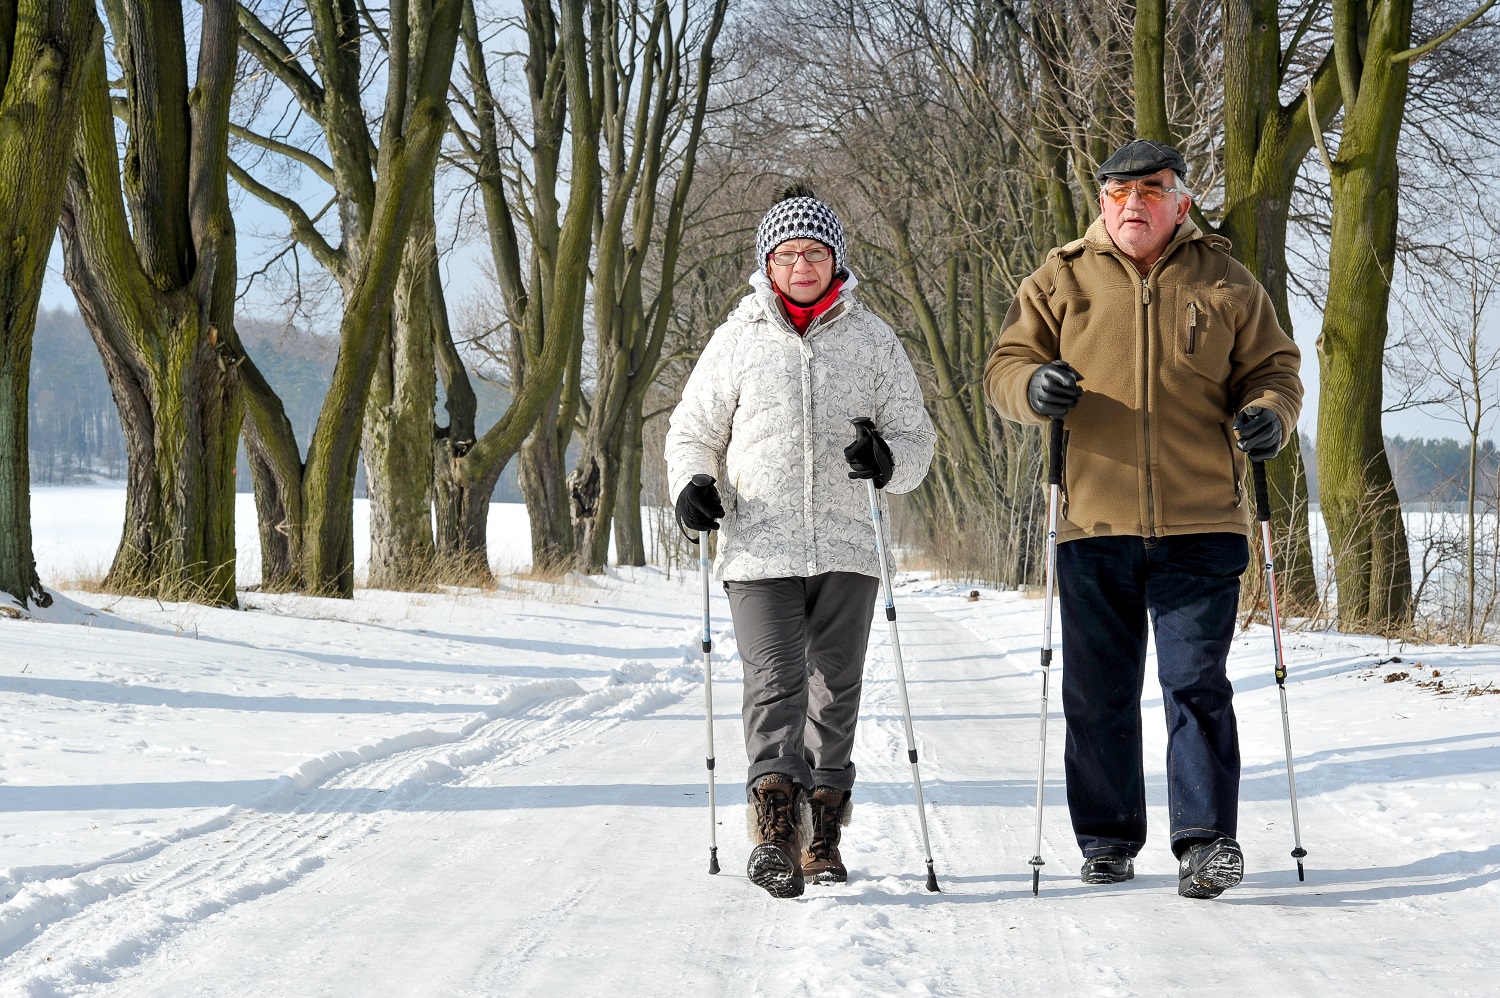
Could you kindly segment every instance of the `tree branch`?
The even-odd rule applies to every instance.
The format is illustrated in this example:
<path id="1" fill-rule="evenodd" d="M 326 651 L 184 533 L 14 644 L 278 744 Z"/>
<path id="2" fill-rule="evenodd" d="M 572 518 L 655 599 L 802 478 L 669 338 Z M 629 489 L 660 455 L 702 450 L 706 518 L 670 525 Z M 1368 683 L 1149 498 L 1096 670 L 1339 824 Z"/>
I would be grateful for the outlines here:
<path id="1" fill-rule="evenodd" d="M 291 224 L 293 237 L 308 249 L 312 254 L 328 271 L 336 276 L 342 273 L 345 261 L 342 250 L 333 247 L 317 229 L 313 220 L 306 213 L 299 203 L 259 182 L 237 163 L 231 159 L 229 163 L 230 177 L 243 189 L 268 205 L 281 210 Z"/>
<path id="2" fill-rule="evenodd" d="M 243 30 L 239 38 L 240 46 L 290 90 L 307 113 L 316 119 L 321 119 L 324 91 L 303 67 L 281 37 L 241 3 L 237 7 L 240 25 Z"/>
<path id="3" fill-rule="evenodd" d="M 256 146 L 289 158 L 307 167 L 331 187 L 337 187 L 336 177 L 332 167 L 313 153 L 277 139 L 262 135 L 244 127 L 231 122 L 229 126 L 229 134 Z"/>
<path id="4" fill-rule="evenodd" d="M 1493 7 L 1498 0 L 1486 0 L 1476 11 L 1449 30 L 1421 45 L 1393 54 L 1390 59 L 1394 62 L 1413 62 L 1422 58 L 1450 40 L 1460 32 L 1474 23 Z"/>

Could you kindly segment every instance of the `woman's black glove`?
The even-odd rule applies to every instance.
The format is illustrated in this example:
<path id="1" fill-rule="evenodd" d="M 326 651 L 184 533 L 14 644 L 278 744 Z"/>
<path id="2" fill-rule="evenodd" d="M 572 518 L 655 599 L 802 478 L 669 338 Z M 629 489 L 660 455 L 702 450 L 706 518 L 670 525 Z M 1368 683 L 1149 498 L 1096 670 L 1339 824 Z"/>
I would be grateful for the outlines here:
<path id="1" fill-rule="evenodd" d="M 891 449 L 867 416 L 851 420 L 856 428 L 856 439 L 844 449 L 844 455 L 850 467 L 849 479 L 872 479 L 877 489 L 883 489 L 890 479 L 894 466 Z"/>
<path id="2" fill-rule="evenodd" d="M 700 532 L 720 529 L 719 519 L 726 515 L 713 477 L 705 474 L 697 474 L 683 489 L 677 498 L 675 506 L 677 519 L 683 528 Z"/>
<path id="3" fill-rule="evenodd" d="M 1280 419 L 1274 411 L 1263 407 L 1251 406 L 1243 410 L 1236 418 L 1233 425 L 1238 437 L 1237 445 L 1251 461 L 1260 462 L 1268 461 L 1276 457 L 1282 447 L 1282 428 Z"/>
<path id="4" fill-rule="evenodd" d="M 1053 419 L 1064 418 L 1081 397 L 1082 391 L 1078 384 L 1083 376 L 1061 360 L 1040 366 L 1031 378 L 1028 387 L 1028 401 L 1032 409 L 1040 415 Z"/>

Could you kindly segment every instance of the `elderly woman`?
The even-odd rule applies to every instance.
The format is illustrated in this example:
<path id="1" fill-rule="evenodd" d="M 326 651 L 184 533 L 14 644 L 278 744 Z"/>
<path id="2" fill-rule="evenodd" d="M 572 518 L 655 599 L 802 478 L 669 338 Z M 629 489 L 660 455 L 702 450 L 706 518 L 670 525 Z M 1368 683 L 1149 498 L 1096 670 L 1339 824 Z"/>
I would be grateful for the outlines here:
<path id="1" fill-rule="evenodd" d="M 679 522 L 689 530 L 721 529 L 714 571 L 727 590 L 744 677 L 743 720 L 749 767 L 750 880 L 779 898 L 800 896 L 805 882 L 844 882 L 848 875 L 839 853 L 841 828 L 849 822 L 855 767 L 851 759 L 864 661 L 880 576 L 865 480 L 894 493 L 911 491 L 927 473 L 935 437 L 913 369 L 893 330 L 857 300 L 842 225 L 833 211 L 802 184 L 783 191 L 759 224 L 751 291 L 709 340 L 671 417 L 665 454 Z M 873 419 L 874 430 L 850 424 L 857 416 Z M 715 484 L 693 484 L 694 475 L 710 475 Z"/>

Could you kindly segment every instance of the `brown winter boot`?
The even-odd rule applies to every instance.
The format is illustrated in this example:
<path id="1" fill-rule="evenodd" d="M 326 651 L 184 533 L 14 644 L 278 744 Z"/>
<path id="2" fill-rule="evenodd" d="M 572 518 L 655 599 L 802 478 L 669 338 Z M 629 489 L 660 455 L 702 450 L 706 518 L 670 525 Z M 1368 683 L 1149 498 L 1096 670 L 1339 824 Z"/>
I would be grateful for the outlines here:
<path id="1" fill-rule="evenodd" d="M 803 875 L 814 883 L 842 883 L 847 881 L 847 871 L 841 859 L 839 845 L 842 828 L 849 823 L 852 813 L 852 793 L 825 786 L 816 788 L 810 799 L 812 833 L 802 857 Z"/>
<path id="2" fill-rule="evenodd" d="M 749 793 L 749 818 L 751 839 L 755 846 L 749 857 L 747 875 L 750 881 L 777 898 L 799 897 L 804 891 L 804 876 L 798 860 L 806 840 L 807 806 L 802 790 L 787 777 L 777 774 L 767 774 L 759 779 Z"/>

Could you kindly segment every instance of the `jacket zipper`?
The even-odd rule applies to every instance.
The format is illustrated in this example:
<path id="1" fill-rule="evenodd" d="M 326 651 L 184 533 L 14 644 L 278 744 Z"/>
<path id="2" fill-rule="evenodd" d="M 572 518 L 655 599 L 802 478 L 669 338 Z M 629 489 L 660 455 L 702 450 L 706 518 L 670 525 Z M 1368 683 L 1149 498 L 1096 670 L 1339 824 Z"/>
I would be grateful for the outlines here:
<path id="1" fill-rule="evenodd" d="M 1224 431 L 1225 440 L 1229 458 L 1230 476 L 1234 483 L 1237 509 L 1243 504 L 1244 496 L 1244 483 L 1237 469 L 1233 442 L 1232 431 L 1227 424 L 1220 424 Z"/>
<path id="2" fill-rule="evenodd" d="M 1150 374 L 1151 368 L 1149 307 L 1151 303 L 1151 293 L 1148 276 L 1141 279 L 1142 286 L 1143 326 L 1144 331 L 1143 342 L 1145 354 L 1142 378 L 1142 408 L 1145 443 L 1145 486 L 1147 506 L 1147 536 L 1151 539 L 1155 538 L 1155 518 L 1150 431 Z"/>
<path id="3" fill-rule="evenodd" d="M 1197 309 L 1195 303 L 1190 302 L 1187 307 L 1188 317 L 1188 334 L 1187 353 L 1191 355 L 1195 353 L 1197 334 Z"/>
<path id="4" fill-rule="evenodd" d="M 1060 516 L 1065 519 L 1068 512 L 1069 500 L 1067 482 L 1067 458 L 1070 435 L 1068 429 L 1063 430 L 1062 448 L 1060 458 Z"/>

